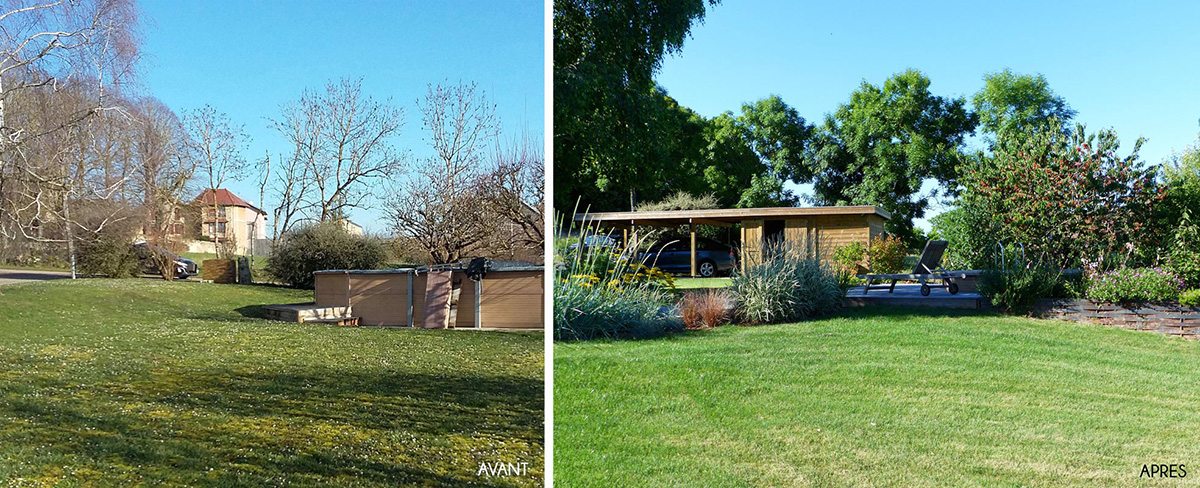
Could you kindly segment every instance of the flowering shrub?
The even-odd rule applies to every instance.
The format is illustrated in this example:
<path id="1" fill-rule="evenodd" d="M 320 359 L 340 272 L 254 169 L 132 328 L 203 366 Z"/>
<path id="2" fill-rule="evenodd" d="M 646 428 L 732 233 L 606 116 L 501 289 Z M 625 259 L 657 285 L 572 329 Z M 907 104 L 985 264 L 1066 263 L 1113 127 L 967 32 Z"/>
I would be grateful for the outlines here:
<path id="1" fill-rule="evenodd" d="M 867 247 L 862 242 L 852 242 L 852 243 L 839 247 L 834 250 L 833 261 L 840 271 L 851 274 L 858 274 L 860 269 L 866 268 Z"/>
<path id="2" fill-rule="evenodd" d="M 1178 298 L 1184 287 L 1184 281 L 1171 271 L 1156 267 L 1154 268 L 1121 268 L 1092 278 L 1087 291 L 1087 298 L 1094 300 L 1107 302 L 1152 301 L 1172 300 Z"/>
<path id="3" fill-rule="evenodd" d="M 1141 141 L 1136 142 L 1129 156 L 1118 156 L 1119 142 L 1116 133 L 1108 129 L 1088 135 L 1081 125 L 1069 131 L 1061 124 L 1053 123 L 1045 127 L 1001 134 L 991 156 L 982 157 L 963 168 L 960 182 L 964 188 L 961 201 L 987 217 L 996 226 L 994 240 L 1025 243 L 1030 254 L 1053 257 L 1055 268 L 1076 267 L 1082 258 L 1096 259 L 1126 253 L 1126 244 L 1133 243 L 1138 251 L 1146 253 L 1153 247 L 1145 245 L 1153 234 L 1150 224 L 1157 203 L 1163 198 L 1163 190 L 1156 182 L 1156 170 L 1143 164 L 1137 154 Z"/>

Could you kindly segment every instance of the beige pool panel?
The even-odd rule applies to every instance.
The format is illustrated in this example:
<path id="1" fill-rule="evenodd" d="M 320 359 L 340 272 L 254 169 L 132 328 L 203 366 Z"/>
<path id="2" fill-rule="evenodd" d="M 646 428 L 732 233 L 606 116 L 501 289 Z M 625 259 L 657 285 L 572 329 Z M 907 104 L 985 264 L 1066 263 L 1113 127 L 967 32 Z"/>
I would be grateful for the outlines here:
<path id="1" fill-rule="evenodd" d="M 315 274 L 315 303 L 321 307 L 350 307 L 354 316 L 361 317 L 361 326 L 394 326 L 423 328 L 423 322 L 427 272 L 408 270 L 398 270 L 394 272 L 376 271 L 323 271 Z M 517 329 L 544 329 L 544 270 L 489 271 L 481 283 L 478 303 L 480 328 Z M 476 283 L 467 278 L 461 270 L 452 273 L 452 285 L 459 289 L 454 328 L 476 328 Z"/>

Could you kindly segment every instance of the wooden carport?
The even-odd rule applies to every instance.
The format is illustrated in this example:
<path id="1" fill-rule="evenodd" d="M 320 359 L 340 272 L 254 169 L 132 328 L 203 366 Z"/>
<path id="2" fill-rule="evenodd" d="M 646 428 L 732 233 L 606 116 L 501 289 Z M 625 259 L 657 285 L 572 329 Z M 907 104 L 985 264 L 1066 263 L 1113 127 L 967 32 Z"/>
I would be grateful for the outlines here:
<path id="1" fill-rule="evenodd" d="M 761 261 L 764 243 L 774 239 L 795 243 L 811 258 L 826 260 L 831 258 L 834 249 L 852 242 L 869 243 L 870 239 L 883 233 L 884 222 L 891 217 L 889 212 L 875 206 L 829 206 L 825 207 L 787 207 L 621 212 L 597 212 L 576 214 L 574 218 L 576 222 L 608 229 L 621 229 L 625 242 L 629 242 L 629 233 L 639 227 L 688 227 L 690 236 L 691 262 L 691 276 L 697 276 L 696 243 L 696 226 L 701 225 L 724 227 L 739 225 L 741 241 L 738 264 L 743 266 Z"/>

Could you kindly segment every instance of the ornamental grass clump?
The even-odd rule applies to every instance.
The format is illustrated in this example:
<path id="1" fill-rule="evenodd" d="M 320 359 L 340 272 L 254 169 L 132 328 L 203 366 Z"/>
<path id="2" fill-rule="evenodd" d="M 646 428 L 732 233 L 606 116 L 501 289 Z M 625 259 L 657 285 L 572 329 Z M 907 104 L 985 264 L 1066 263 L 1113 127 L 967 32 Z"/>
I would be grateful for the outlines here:
<path id="1" fill-rule="evenodd" d="M 570 252 L 556 265 L 554 293 L 554 339 L 559 340 L 584 340 L 600 338 L 640 338 L 660 335 L 682 328 L 682 323 L 668 311 L 673 301 L 674 282 L 672 277 L 657 268 L 651 268 L 636 262 L 636 245 L 630 245 L 626 248 L 616 248 L 605 246 L 580 246 Z M 588 235 L 599 235 L 596 228 L 583 228 L 580 242 L 587 242 Z"/>
<path id="2" fill-rule="evenodd" d="M 701 291 L 684 293 L 679 304 L 681 318 L 686 328 L 691 329 L 708 329 L 727 324 L 730 318 L 730 308 L 732 304 L 732 298 L 727 291 L 720 289 L 709 289 Z"/>
<path id="3" fill-rule="evenodd" d="M 845 291 L 836 271 L 825 266 L 816 260 L 804 258 L 804 251 L 791 244 L 773 242 L 764 247 L 764 259 L 759 263 L 745 265 L 745 269 L 733 275 L 729 289 L 733 292 L 739 320 L 748 324 L 759 324 L 802 319 L 831 312 L 840 307 Z"/>
<path id="4" fill-rule="evenodd" d="M 1087 299 L 1106 302 L 1161 301 L 1177 299 L 1185 288 L 1184 281 L 1172 271 L 1156 267 L 1152 268 L 1121 268 L 1103 274 L 1091 279 L 1087 292 Z"/>

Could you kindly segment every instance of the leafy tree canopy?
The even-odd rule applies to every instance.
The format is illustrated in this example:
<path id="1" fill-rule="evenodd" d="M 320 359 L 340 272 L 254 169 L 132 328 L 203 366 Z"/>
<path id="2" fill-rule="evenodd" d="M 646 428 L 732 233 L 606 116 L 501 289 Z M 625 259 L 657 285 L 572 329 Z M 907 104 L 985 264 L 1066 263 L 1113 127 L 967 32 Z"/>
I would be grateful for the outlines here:
<path id="1" fill-rule="evenodd" d="M 660 148 L 665 137 L 674 138 L 675 134 L 654 128 L 655 118 L 675 115 L 664 112 L 661 94 L 653 92 L 653 75 L 660 66 L 664 55 L 678 51 L 687 37 L 692 23 L 702 20 L 707 6 L 715 4 L 713 0 L 651 0 L 636 2 L 613 0 L 554 0 L 554 78 L 556 194 L 555 206 L 570 209 L 578 196 L 598 208 L 615 208 L 644 182 L 655 183 L 653 177 L 667 163 Z"/>
<path id="2" fill-rule="evenodd" d="M 912 247 L 919 246 L 912 220 L 923 216 L 931 197 L 918 195 L 923 179 L 936 178 L 950 192 L 955 191 L 958 167 L 964 158 L 961 151 L 965 137 L 974 131 L 977 120 L 966 108 L 966 98 L 945 98 L 933 95 L 929 90 L 930 80 L 919 71 L 909 70 L 891 77 L 880 87 L 864 81 L 848 102 L 827 118 L 810 143 L 806 161 L 813 178 L 816 204 L 825 205 L 878 205 L 893 214 L 887 225 L 887 231 L 902 238 Z"/>
<path id="3" fill-rule="evenodd" d="M 1053 92 L 1043 75 L 1024 75 L 1013 73 L 1009 68 L 1002 71 L 989 73 L 984 76 L 984 87 L 972 97 L 972 101 L 979 118 L 980 130 L 995 135 L 1006 131 L 1011 132 L 1025 128 L 1033 128 L 1043 126 L 1053 117 L 1064 123 L 1072 119 L 1076 112 L 1070 108 L 1064 99 Z"/>

